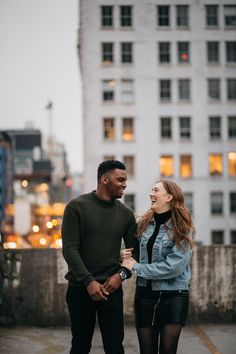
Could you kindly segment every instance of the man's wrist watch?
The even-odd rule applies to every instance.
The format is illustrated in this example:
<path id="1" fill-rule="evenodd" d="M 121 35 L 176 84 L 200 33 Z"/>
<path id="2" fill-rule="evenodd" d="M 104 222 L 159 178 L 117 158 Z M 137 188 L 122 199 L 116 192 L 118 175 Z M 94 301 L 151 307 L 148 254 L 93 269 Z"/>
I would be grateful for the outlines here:
<path id="1" fill-rule="evenodd" d="M 122 281 L 126 279 L 127 277 L 127 273 L 123 270 L 122 269 L 119 273 L 120 277 Z"/>

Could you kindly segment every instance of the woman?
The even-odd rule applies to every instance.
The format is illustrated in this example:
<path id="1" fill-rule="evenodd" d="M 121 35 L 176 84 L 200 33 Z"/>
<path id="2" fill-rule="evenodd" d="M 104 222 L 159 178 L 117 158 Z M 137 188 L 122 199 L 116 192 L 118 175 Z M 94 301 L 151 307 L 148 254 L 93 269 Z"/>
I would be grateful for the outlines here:
<path id="1" fill-rule="evenodd" d="M 167 180 L 162 180 L 155 184 L 150 194 L 151 206 L 149 210 L 143 215 L 138 223 L 137 233 L 139 240 L 139 263 L 132 257 L 130 248 L 123 251 L 123 265 L 137 275 L 137 282 L 135 298 L 135 320 L 140 349 L 140 354 L 172 354 L 176 353 L 180 334 L 182 329 L 186 322 L 189 302 L 189 283 L 191 275 L 190 268 L 190 260 L 192 252 L 193 241 L 191 236 L 195 230 L 189 210 L 185 207 L 183 192 L 175 182 Z"/>

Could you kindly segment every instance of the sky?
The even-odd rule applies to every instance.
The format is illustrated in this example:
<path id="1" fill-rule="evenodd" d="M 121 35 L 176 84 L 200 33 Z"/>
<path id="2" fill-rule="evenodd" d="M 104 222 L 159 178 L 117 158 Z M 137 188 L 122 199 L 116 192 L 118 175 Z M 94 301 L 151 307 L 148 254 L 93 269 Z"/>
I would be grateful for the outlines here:
<path id="1" fill-rule="evenodd" d="M 65 145 L 71 172 L 81 172 L 83 168 L 81 88 L 79 66 L 77 51 L 77 37 L 79 22 L 79 0 L 0 0 L 0 130 L 7 129 L 24 129 L 29 122 L 36 128 L 42 130 L 44 142 L 50 132 L 49 111 L 45 108 L 50 100 L 53 104 L 52 113 L 52 127 L 53 135 L 57 140 Z"/>

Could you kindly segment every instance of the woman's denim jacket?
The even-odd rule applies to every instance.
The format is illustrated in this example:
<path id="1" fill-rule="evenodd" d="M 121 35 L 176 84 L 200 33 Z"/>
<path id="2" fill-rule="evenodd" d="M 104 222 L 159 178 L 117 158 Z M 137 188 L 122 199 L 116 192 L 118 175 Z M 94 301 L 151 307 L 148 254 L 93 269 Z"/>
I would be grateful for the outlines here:
<path id="1" fill-rule="evenodd" d="M 191 277 L 190 260 L 192 253 L 188 241 L 182 240 L 179 247 L 174 243 L 173 226 L 170 220 L 165 224 L 161 225 L 152 250 L 152 263 L 148 263 L 148 259 L 147 244 L 155 229 L 155 220 L 153 219 L 148 225 L 146 229 L 143 233 L 140 240 L 140 254 L 139 263 L 136 263 L 131 270 L 137 275 L 137 285 L 144 287 L 147 285 L 147 280 L 152 280 L 152 290 L 189 290 L 189 282 Z"/>

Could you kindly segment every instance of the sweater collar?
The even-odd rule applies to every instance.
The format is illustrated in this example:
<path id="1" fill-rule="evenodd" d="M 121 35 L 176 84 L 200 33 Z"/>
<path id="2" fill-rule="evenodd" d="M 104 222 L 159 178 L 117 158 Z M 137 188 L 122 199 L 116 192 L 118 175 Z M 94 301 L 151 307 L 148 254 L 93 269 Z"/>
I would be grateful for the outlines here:
<path id="1" fill-rule="evenodd" d="M 109 207 L 109 206 L 113 206 L 115 202 L 115 198 L 114 200 L 106 200 L 102 199 L 97 195 L 95 190 L 94 189 L 91 193 L 92 198 L 98 203 L 101 205 Z"/>

